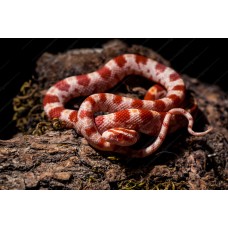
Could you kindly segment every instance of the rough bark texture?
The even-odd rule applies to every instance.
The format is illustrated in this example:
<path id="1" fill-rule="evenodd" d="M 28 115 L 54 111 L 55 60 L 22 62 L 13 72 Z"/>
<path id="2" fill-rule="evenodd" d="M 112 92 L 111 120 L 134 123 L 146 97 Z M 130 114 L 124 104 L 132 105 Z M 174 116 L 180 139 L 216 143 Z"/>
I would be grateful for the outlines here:
<path id="1" fill-rule="evenodd" d="M 96 70 L 111 58 L 124 53 L 137 53 L 150 57 L 167 65 L 170 64 L 160 56 L 149 49 L 141 46 L 129 46 L 117 40 L 106 44 L 100 49 L 73 50 L 62 54 L 54 55 L 46 53 L 40 58 L 37 64 L 37 80 L 31 87 L 36 87 L 36 92 L 28 95 L 33 97 L 37 108 L 25 115 L 25 107 L 21 113 L 16 115 L 15 119 L 24 115 L 23 128 L 27 135 L 20 133 L 13 138 L 6 141 L 0 140 L 0 189 L 228 189 L 228 145 L 227 141 L 228 135 L 228 102 L 227 95 L 216 86 L 209 86 L 187 76 L 183 76 L 189 90 L 198 102 L 199 110 L 194 127 L 195 130 L 202 130 L 207 122 L 214 127 L 214 131 L 203 137 L 190 136 L 185 129 L 180 130 L 166 138 L 165 142 L 159 150 L 151 156 L 143 159 L 129 159 L 109 153 L 97 151 L 90 147 L 84 138 L 76 134 L 74 130 L 52 127 L 51 130 L 45 126 L 56 126 L 52 123 L 35 125 L 41 121 L 46 121 L 45 118 L 37 120 L 37 116 L 42 116 L 41 103 L 45 90 L 57 81 L 71 75 L 86 73 Z M 131 79 L 127 79 L 113 90 L 131 97 L 142 97 L 148 87 L 148 82 L 139 77 L 132 77 Z M 20 100 L 26 97 L 19 96 Z"/>

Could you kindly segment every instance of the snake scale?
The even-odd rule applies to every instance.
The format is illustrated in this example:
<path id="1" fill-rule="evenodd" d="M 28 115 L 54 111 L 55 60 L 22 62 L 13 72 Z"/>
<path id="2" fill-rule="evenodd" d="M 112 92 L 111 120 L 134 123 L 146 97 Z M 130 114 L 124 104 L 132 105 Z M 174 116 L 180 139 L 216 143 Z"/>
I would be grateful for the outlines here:
<path id="1" fill-rule="evenodd" d="M 83 135 L 92 146 L 100 150 L 117 152 L 132 157 L 145 157 L 156 151 L 164 141 L 167 134 L 173 128 L 178 129 L 179 126 L 171 127 L 179 122 L 174 122 L 177 115 L 183 115 L 188 121 L 188 130 L 190 134 L 197 136 L 202 136 L 208 133 L 212 128 L 202 132 L 195 132 L 192 130 L 193 122 L 193 118 L 190 112 L 182 108 L 182 104 L 185 98 L 186 91 L 184 82 L 180 75 L 172 69 L 144 56 L 133 54 L 124 54 L 109 61 L 101 68 L 94 72 L 86 74 L 68 77 L 58 82 L 49 89 L 46 94 L 43 101 L 44 109 L 46 114 L 50 119 L 57 118 L 61 121 L 65 122 L 67 128 L 74 128 L 78 134 Z M 148 79 L 156 84 L 147 93 L 144 100 L 125 97 L 104 92 L 113 87 L 128 75 L 139 75 Z M 140 136 L 140 132 L 156 137 L 155 141 L 150 145 L 145 148 L 135 150 L 130 146 L 137 142 Z M 64 105 L 74 97 L 87 96 L 80 106 L 78 111 L 65 108 Z M 108 114 L 95 116 L 94 114 L 101 111 Z"/>

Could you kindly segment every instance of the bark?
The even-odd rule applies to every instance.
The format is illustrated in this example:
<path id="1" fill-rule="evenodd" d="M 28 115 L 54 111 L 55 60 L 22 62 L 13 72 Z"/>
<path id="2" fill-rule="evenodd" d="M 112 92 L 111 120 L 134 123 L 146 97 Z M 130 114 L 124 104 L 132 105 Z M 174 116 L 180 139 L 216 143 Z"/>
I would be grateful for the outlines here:
<path id="1" fill-rule="evenodd" d="M 90 147 L 84 138 L 76 134 L 74 130 L 61 128 L 38 128 L 35 123 L 46 120 L 41 118 L 42 110 L 38 108 L 29 112 L 17 113 L 17 119 L 24 118 L 23 127 L 25 134 L 19 133 L 9 140 L 0 140 L 0 189 L 228 189 L 227 181 L 228 175 L 228 145 L 227 141 L 228 135 L 228 96 L 215 85 L 208 85 L 197 80 L 184 75 L 184 79 L 188 89 L 198 101 L 199 109 L 193 130 L 200 131 L 208 123 L 214 127 L 214 131 L 203 137 L 190 136 L 184 128 L 168 136 L 161 148 L 152 156 L 142 159 L 130 159 L 110 153 L 96 151 Z M 62 54 L 54 55 L 45 52 L 37 63 L 37 81 L 33 84 L 37 91 L 30 96 L 40 99 L 35 99 L 37 106 L 41 108 L 41 101 L 46 89 L 55 82 L 70 75 L 86 73 L 96 70 L 107 61 L 117 55 L 125 53 L 138 53 L 149 57 L 168 65 L 169 63 L 150 49 L 140 46 L 129 47 L 120 41 L 116 40 L 106 44 L 100 49 L 72 50 Z M 118 92 L 133 97 L 142 97 L 149 85 L 143 78 L 133 77 L 122 82 L 118 88 Z"/>

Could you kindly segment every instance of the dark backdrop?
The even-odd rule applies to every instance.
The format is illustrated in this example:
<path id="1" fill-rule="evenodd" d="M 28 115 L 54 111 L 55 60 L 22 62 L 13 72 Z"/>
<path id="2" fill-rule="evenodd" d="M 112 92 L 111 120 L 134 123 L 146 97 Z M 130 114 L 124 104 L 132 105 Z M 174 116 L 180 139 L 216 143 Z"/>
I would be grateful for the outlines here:
<path id="1" fill-rule="evenodd" d="M 34 74 L 35 64 L 38 58 L 45 52 L 49 52 L 54 53 L 63 52 L 70 49 L 77 48 L 97 48 L 110 39 L 1 39 L 0 42 L 0 112 L 0 139 L 6 139 L 11 137 L 15 133 L 14 123 L 11 121 L 13 112 L 12 109 L 12 99 L 18 92 L 23 82 L 29 79 Z M 227 55 L 228 47 L 228 39 L 122 39 L 129 44 L 140 44 L 151 48 L 156 51 L 171 62 L 172 67 L 179 72 L 187 74 L 192 77 L 196 77 L 201 80 L 210 84 L 216 84 L 226 91 L 228 91 L 228 78 L 228 59 Z"/>

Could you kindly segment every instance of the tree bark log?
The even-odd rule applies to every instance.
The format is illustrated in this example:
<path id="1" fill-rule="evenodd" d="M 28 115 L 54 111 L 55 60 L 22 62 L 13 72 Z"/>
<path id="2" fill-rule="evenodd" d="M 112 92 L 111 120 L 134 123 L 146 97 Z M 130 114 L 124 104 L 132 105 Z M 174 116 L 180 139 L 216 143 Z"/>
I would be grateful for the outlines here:
<path id="1" fill-rule="evenodd" d="M 228 150 L 227 146 L 228 130 L 228 102 L 227 95 L 216 86 L 204 84 L 196 79 L 183 76 L 189 90 L 193 92 L 201 111 L 196 118 L 194 129 L 201 131 L 207 121 L 214 127 L 214 131 L 204 137 L 197 137 L 191 136 L 183 129 L 169 136 L 158 152 L 151 156 L 143 159 L 128 159 L 108 153 L 96 151 L 88 145 L 84 138 L 76 134 L 74 130 L 48 130 L 42 135 L 24 135 L 20 133 L 9 140 L 0 140 L 0 189 L 228 189 L 227 183 L 228 171 Z M 124 53 L 138 53 L 150 57 L 168 65 L 169 63 L 150 49 L 140 46 L 129 46 L 117 40 L 104 45 L 103 49 L 89 50 L 75 50 L 56 55 L 45 53 L 37 63 L 38 82 L 41 98 L 47 88 L 57 81 L 70 75 L 91 72 L 99 67 L 114 56 Z M 138 86 L 138 78 L 128 82 L 127 88 Z M 130 97 L 135 95 L 128 91 Z"/>

